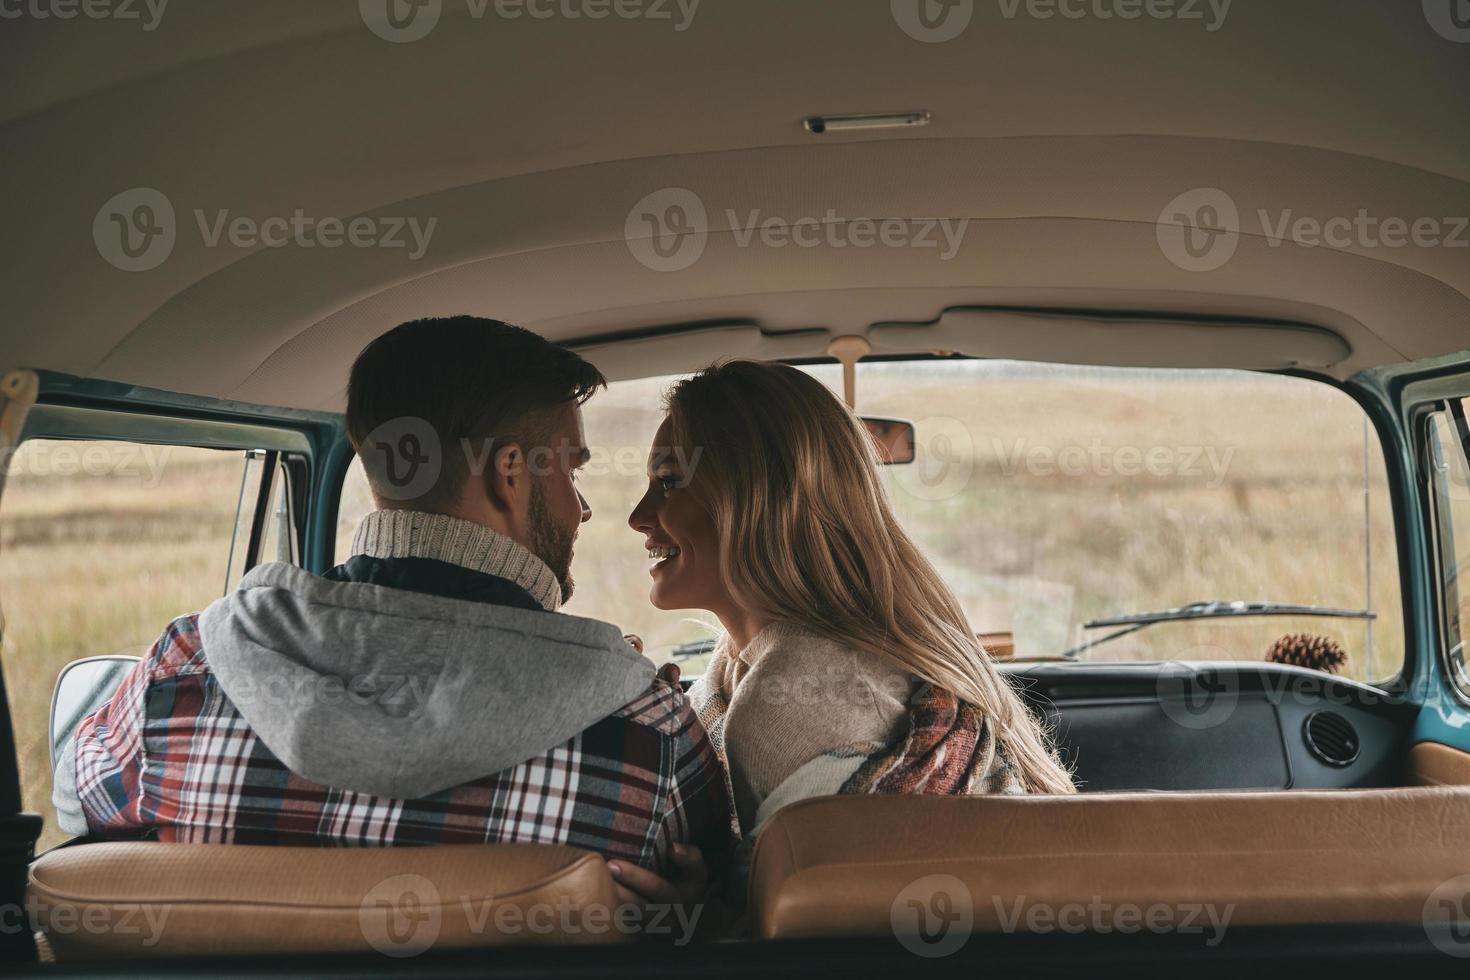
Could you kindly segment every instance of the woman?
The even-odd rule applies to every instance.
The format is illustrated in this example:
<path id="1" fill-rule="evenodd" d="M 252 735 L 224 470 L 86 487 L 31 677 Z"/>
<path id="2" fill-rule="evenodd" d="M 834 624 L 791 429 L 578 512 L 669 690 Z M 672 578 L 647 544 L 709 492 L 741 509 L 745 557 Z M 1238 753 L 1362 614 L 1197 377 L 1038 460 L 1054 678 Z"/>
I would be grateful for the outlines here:
<path id="1" fill-rule="evenodd" d="M 713 613 L 725 629 L 713 661 L 690 695 L 727 769 L 741 833 L 751 837 L 774 811 L 798 798 L 839 793 L 1072 793 L 1074 787 L 1034 719 L 980 647 L 959 603 L 900 526 L 881 487 L 874 444 L 860 421 L 821 383 L 789 365 L 736 361 L 710 368 L 672 388 L 650 460 L 650 487 L 629 518 L 653 557 L 651 601 L 660 609 L 702 608 Z"/>

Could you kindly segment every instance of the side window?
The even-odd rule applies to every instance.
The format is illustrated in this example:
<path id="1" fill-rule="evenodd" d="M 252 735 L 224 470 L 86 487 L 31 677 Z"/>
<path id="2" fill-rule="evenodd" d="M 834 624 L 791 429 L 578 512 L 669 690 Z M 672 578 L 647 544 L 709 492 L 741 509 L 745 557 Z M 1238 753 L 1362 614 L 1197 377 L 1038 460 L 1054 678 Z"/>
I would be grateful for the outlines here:
<path id="1" fill-rule="evenodd" d="M 239 510 L 241 525 L 236 536 L 232 559 L 235 568 L 243 570 L 248 549 L 249 536 L 253 529 L 257 507 L 261 504 L 259 483 L 268 467 L 271 474 L 270 484 L 265 488 L 264 512 L 260 522 L 260 546 L 258 552 L 258 563 L 282 562 L 297 565 L 301 564 L 299 541 L 296 531 L 302 516 L 297 514 L 293 494 L 293 478 L 288 465 L 274 454 L 252 451 L 248 456 L 252 463 L 259 459 L 258 475 L 250 472 L 256 467 L 248 467 L 245 482 L 247 495 L 242 496 Z M 247 494 L 252 485 L 255 489 L 254 494 Z"/>
<path id="2" fill-rule="evenodd" d="M 1446 653 L 1452 678 L 1463 693 L 1470 695 L 1470 668 L 1467 664 L 1465 630 L 1470 627 L 1470 582 L 1460 581 L 1460 572 L 1470 567 L 1470 470 L 1464 449 L 1470 429 L 1466 422 L 1465 401 L 1455 400 L 1431 416 L 1428 435 L 1427 460 L 1437 527 L 1437 546 L 1440 569 L 1442 612 L 1446 642 Z"/>
<path id="3" fill-rule="evenodd" d="M 265 520 L 262 527 L 262 543 L 259 555 L 260 563 L 279 562 L 300 565 L 300 558 L 296 538 L 293 532 L 296 521 L 284 467 L 278 465 L 275 480 L 270 488 Z"/>
<path id="4" fill-rule="evenodd" d="M 0 511 L 0 593 L 4 599 L 3 651 L 26 808 L 48 817 L 42 847 L 60 842 L 51 807 L 48 716 L 53 684 L 62 668 L 73 660 L 105 654 L 142 655 L 173 618 L 203 609 L 241 577 L 266 454 L 125 442 L 32 439 L 22 443 L 12 459 Z M 295 535 L 268 520 L 263 525 L 262 561 L 272 560 L 283 550 L 293 554 Z"/>

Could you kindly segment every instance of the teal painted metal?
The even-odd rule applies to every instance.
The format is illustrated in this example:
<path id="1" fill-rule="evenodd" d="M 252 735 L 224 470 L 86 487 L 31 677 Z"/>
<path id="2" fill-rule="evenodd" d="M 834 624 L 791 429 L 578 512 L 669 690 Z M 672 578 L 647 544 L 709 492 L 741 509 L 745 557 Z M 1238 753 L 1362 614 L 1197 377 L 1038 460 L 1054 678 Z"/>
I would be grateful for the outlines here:
<path id="1" fill-rule="evenodd" d="M 94 379 L 85 379 L 55 372 L 37 371 L 40 382 L 40 401 L 44 403 L 111 406 L 136 412 L 145 409 L 153 409 L 165 415 L 262 423 L 282 427 L 305 428 L 332 424 L 341 418 L 337 413 L 285 408 L 231 401 Z"/>
<path id="2" fill-rule="evenodd" d="M 21 440 L 35 438 L 68 439 L 110 439 L 173 446 L 193 446 L 222 449 L 270 449 L 295 453 L 309 453 L 312 447 L 310 439 L 299 429 L 276 427 L 254 421 L 247 423 L 166 415 L 149 411 L 121 410 L 117 408 L 43 403 L 35 406 L 29 413 Z"/>
<path id="3" fill-rule="evenodd" d="M 311 474 L 306 521 L 306 568 L 320 572 L 331 566 L 336 508 L 335 494 L 346 466 L 341 453 L 348 448 L 341 415 L 236 402 L 39 371 L 40 383 L 38 403 L 27 422 L 25 437 L 96 438 L 245 449 L 256 448 L 278 449 L 305 457 Z"/>
<path id="4" fill-rule="evenodd" d="M 1414 475 L 1418 470 L 1413 441 L 1421 413 L 1434 403 L 1448 398 L 1470 396 L 1470 350 L 1420 362 L 1365 372 L 1350 381 L 1392 408 L 1402 447 L 1399 469 L 1413 493 L 1413 506 L 1405 518 L 1395 514 L 1400 539 L 1412 537 L 1416 559 L 1404 579 L 1406 588 L 1413 588 L 1412 612 L 1416 621 L 1415 671 L 1405 692 L 1407 699 L 1421 707 L 1411 734 L 1411 742 L 1436 742 L 1470 752 L 1470 704 L 1452 683 L 1443 651 L 1447 648 L 1432 576 L 1438 575 L 1429 538 L 1428 501 Z M 1406 614 L 1411 609 L 1406 595 Z"/>
<path id="5" fill-rule="evenodd" d="M 325 572 L 344 557 L 334 555 L 338 507 L 343 479 L 354 455 L 346 434 L 345 425 L 339 418 L 324 451 L 314 460 L 312 519 L 307 532 L 306 568 L 318 574 Z"/>
<path id="6" fill-rule="evenodd" d="M 1433 571 L 1433 553 L 1423 516 L 1427 511 L 1423 490 L 1416 477 L 1418 469 L 1410 430 L 1406 427 L 1397 388 L 1371 373 L 1361 373 L 1348 380 L 1342 387 L 1356 398 L 1377 430 L 1385 458 L 1385 472 L 1391 488 L 1405 629 L 1405 665 L 1395 690 L 1417 704 L 1423 700 L 1415 695 L 1423 681 L 1436 672 L 1439 629 L 1433 580 L 1428 577 Z"/>

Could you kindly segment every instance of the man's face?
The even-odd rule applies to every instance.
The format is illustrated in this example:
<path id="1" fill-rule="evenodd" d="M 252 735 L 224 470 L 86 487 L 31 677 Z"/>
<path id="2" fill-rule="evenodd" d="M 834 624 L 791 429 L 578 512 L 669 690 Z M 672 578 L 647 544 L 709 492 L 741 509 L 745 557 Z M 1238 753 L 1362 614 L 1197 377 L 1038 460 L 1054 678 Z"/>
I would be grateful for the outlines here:
<path id="1" fill-rule="evenodd" d="M 564 602 L 572 597 L 574 585 L 570 570 L 573 557 L 573 546 L 580 524 L 590 519 L 591 509 L 576 487 L 576 471 L 588 461 L 590 454 L 586 447 L 580 407 L 568 404 L 555 411 L 549 437 L 544 444 L 524 447 L 532 480 L 529 507 L 530 550 L 546 563 L 561 584 Z"/>

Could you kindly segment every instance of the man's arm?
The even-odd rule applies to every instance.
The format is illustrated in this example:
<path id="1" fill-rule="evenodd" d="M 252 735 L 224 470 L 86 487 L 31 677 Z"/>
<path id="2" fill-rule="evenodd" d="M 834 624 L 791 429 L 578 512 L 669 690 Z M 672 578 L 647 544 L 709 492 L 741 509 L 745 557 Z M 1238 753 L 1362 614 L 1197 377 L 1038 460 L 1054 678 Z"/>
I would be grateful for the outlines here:
<path id="1" fill-rule="evenodd" d="M 723 769 L 690 703 L 684 698 L 675 743 L 675 766 L 656 832 L 654 849 L 662 874 L 627 861 L 611 860 L 608 865 L 615 879 L 620 902 L 648 909 L 678 905 L 686 908 L 679 921 L 710 926 L 720 915 L 700 915 L 718 892 L 734 847 L 732 816 Z M 678 676 L 664 677 L 665 681 L 677 685 Z M 663 917 L 648 916 L 650 921 L 664 921 Z"/>
<path id="2" fill-rule="evenodd" d="M 171 623 L 143 658 L 124 676 L 115 693 L 102 706 L 84 718 L 62 752 L 54 778 L 53 802 L 57 809 L 59 825 L 69 833 L 124 831 L 144 826 L 142 815 L 144 740 L 148 694 L 156 671 L 172 658 L 188 655 L 187 645 L 180 642 L 180 634 L 192 625 L 187 619 Z"/>

